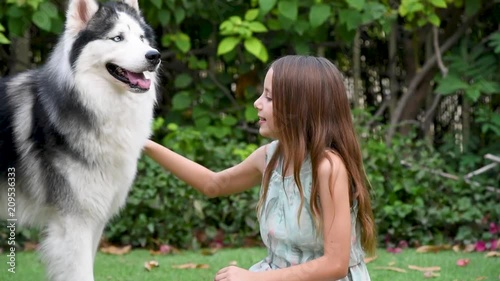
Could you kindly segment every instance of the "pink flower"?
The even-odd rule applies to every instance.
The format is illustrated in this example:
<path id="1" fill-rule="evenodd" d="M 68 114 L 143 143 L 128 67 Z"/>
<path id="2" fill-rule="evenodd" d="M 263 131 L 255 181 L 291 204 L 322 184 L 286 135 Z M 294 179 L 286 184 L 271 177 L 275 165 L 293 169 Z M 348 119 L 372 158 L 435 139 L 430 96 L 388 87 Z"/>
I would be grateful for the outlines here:
<path id="1" fill-rule="evenodd" d="M 497 249 L 498 245 L 497 243 L 499 242 L 495 239 L 492 239 L 490 243 L 490 250 L 495 251 Z"/>
<path id="2" fill-rule="evenodd" d="M 492 222 L 489 225 L 489 231 L 491 234 L 495 234 L 499 232 L 500 232 L 500 226 L 495 224 L 496 223 Z"/>
<path id="3" fill-rule="evenodd" d="M 403 249 L 408 248 L 408 242 L 405 240 L 401 240 L 400 242 L 399 240 L 398 247 L 399 247 Z"/>
<path id="4" fill-rule="evenodd" d="M 395 254 L 401 253 L 402 251 L 402 249 L 398 247 L 392 248 L 394 247 L 388 247 L 387 250 L 387 252 Z"/>
<path id="5" fill-rule="evenodd" d="M 458 266 L 463 267 L 468 265 L 470 261 L 470 259 L 459 259 L 459 261 L 458 259 L 456 263 L 457 265 Z"/>
<path id="6" fill-rule="evenodd" d="M 172 247 L 171 246 L 166 244 L 162 244 L 160 247 L 159 251 L 161 252 L 159 253 L 166 254 L 167 254 L 171 252 L 172 251 Z"/>
<path id="7" fill-rule="evenodd" d="M 479 252 L 483 252 L 486 251 L 486 244 L 485 242 L 480 240 L 481 241 L 476 242 L 475 247 L 475 251 Z"/>

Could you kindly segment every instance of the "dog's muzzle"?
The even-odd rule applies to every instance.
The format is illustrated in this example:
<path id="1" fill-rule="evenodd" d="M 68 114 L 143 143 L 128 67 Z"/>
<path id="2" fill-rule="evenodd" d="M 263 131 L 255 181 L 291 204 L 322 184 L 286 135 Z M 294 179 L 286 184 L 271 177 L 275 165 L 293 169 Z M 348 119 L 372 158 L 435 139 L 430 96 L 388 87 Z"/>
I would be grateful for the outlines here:
<path id="1" fill-rule="evenodd" d="M 145 56 L 146 59 L 151 66 L 153 70 L 149 70 L 151 71 L 155 71 L 154 70 L 160 62 L 161 60 L 161 53 L 156 50 L 151 50 L 146 53 Z"/>

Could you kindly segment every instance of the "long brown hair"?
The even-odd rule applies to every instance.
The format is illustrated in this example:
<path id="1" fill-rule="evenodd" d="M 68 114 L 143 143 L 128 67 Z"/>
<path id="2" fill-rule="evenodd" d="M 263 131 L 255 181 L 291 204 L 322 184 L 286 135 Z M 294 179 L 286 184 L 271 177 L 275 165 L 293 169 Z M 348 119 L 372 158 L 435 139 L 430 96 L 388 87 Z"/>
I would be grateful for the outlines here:
<path id="1" fill-rule="evenodd" d="M 300 181 L 300 170 L 303 162 L 309 154 L 311 162 L 313 176 L 310 203 L 313 218 L 318 232 L 322 229 L 321 210 L 318 199 L 319 189 L 319 183 L 317 179 L 318 164 L 325 158 L 332 162 L 327 156 L 327 151 L 331 151 L 341 158 L 347 170 L 350 184 L 350 201 L 357 200 L 358 204 L 358 212 L 357 217 L 361 227 L 361 243 L 364 250 L 370 254 L 374 253 L 376 245 L 374 220 L 370 199 L 370 186 L 366 178 L 362 160 L 361 150 L 354 129 L 349 103 L 341 73 L 331 62 L 324 58 L 308 56 L 285 56 L 273 62 L 270 67 L 273 71 L 272 82 L 273 113 L 279 141 L 276 151 L 270 159 L 267 167 L 276 167 L 277 161 L 282 157 L 284 170 L 293 162 L 293 175 L 301 197 L 300 211 L 304 203 L 304 196 L 303 187 Z M 262 193 L 258 205 L 259 215 L 266 198 L 273 168 L 269 168 L 264 171 Z"/>

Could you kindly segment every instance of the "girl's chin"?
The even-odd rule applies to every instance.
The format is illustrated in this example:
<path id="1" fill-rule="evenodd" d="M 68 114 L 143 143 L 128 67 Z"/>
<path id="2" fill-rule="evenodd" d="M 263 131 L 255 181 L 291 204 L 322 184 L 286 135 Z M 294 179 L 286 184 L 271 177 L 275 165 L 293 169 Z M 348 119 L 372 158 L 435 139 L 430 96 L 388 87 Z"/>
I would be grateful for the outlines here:
<path id="1" fill-rule="evenodd" d="M 266 128 L 262 128 L 262 126 L 259 130 L 259 134 L 264 137 L 269 138 L 274 138 L 274 134 L 273 134 Z"/>

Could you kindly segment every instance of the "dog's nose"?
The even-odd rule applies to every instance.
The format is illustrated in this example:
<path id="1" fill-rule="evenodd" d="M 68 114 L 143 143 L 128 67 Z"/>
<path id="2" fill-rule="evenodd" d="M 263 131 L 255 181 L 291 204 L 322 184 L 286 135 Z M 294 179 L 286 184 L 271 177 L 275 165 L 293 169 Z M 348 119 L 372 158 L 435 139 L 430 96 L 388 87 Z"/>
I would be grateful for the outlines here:
<path id="1" fill-rule="evenodd" d="M 153 65 L 157 65 L 160 61 L 161 57 L 161 55 L 158 51 L 154 50 L 150 50 L 152 51 L 148 51 L 145 56 L 149 63 Z"/>

